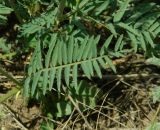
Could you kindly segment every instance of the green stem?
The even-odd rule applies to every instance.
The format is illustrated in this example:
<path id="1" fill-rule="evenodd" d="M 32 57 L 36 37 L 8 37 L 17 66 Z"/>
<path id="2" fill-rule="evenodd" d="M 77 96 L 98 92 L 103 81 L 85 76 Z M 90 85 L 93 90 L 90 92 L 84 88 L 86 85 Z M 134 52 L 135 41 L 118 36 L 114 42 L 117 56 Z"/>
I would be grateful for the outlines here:
<path id="1" fill-rule="evenodd" d="M 61 21 L 68 19 L 69 17 L 76 13 L 84 7 L 90 0 L 86 0 L 86 1 L 83 2 L 83 1 L 80 3 L 78 8 L 77 9 L 79 10 L 74 10 L 64 15 L 63 16 L 61 19 Z"/>
<path id="2" fill-rule="evenodd" d="M 4 95 L 0 97 L 0 105 L 2 103 L 11 97 L 15 95 L 16 95 L 17 92 L 20 91 L 20 88 L 14 87 L 16 88 L 14 88 L 8 92 Z"/>
<path id="3" fill-rule="evenodd" d="M 0 97 L 0 103 L 4 102 L 5 101 L 16 94 L 17 92 L 21 90 L 22 86 L 22 83 L 21 83 L 14 78 L 9 74 L 8 75 L 8 71 L 7 73 L 6 71 L 2 69 L 2 66 L 0 66 L 0 73 L 5 76 L 10 80 L 16 84 L 18 86 L 14 88 L 4 95 Z"/>
<path id="4" fill-rule="evenodd" d="M 66 0 L 61 0 L 59 6 L 58 5 L 58 10 L 57 15 L 58 21 L 62 21 L 60 20 L 63 19 L 63 13 L 65 6 Z"/>
<path id="5" fill-rule="evenodd" d="M 2 67 L 1 65 L 0 68 L 0 73 L 5 76 L 10 80 L 16 84 L 18 86 L 22 86 L 22 83 L 21 83 L 10 75 L 11 74 L 7 74 L 9 73 L 2 69 Z"/>

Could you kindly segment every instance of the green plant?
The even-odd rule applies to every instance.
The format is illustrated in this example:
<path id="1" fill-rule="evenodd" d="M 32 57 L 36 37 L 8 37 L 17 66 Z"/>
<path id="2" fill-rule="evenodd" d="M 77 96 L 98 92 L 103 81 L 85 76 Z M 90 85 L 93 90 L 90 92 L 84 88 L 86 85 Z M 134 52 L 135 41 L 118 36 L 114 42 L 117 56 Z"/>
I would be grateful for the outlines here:
<path id="1" fill-rule="evenodd" d="M 0 105 L 0 111 L 1 109 L 0 116 L 0 122 L 4 117 L 5 119 L 6 114 L 3 109 L 4 109 L 2 105 Z"/>
<path id="2" fill-rule="evenodd" d="M 159 102 L 160 100 L 160 87 L 159 86 L 155 86 L 157 87 L 153 89 L 152 92 L 153 99 L 153 103 Z"/>
<path id="3" fill-rule="evenodd" d="M 155 123 L 152 125 L 146 128 L 146 130 L 159 130 L 160 128 L 160 123 L 156 123 L 158 122 Z"/>
<path id="4" fill-rule="evenodd" d="M 153 118 L 151 123 L 149 124 L 151 125 L 147 125 L 149 126 L 145 129 L 148 130 L 159 130 L 160 128 L 160 124 L 158 121 L 157 123 L 157 118 L 160 111 L 160 105 L 159 105 L 157 110 Z M 152 95 L 153 103 L 156 103 L 160 101 L 160 87 L 158 86 L 156 86 L 156 87 L 152 89 Z M 149 59 L 150 62 L 154 64 L 155 63 L 153 59 L 154 59 L 154 58 L 151 60 Z M 155 65 L 157 65 L 156 63 Z"/>
<path id="5" fill-rule="evenodd" d="M 6 15 L 10 14 L 13 10 L 10 8 L 2 4 L 0 4 L 0 25 L 6 25 L 7 21 L 7 19 Z"/>
<path id="6" fill-rule="evenodd" d="M 45 130 L 54 129 L 54 123 L 53 122 L 49 120 L 46 120 L 42 122 L 40 128 L 41 130 Z M 51 114 L 47 114 L 47 117 L 50 118 L 48 119 L 53 118 Z"/>
<path id="7" fill-rule="evenodd" d="M 160 35 L 160 5 L 153 0 L 139 3 L 142 0 L 99 0 L 95 1 L 91 0 L 85 0 L 81 1 L 77 0 L 35 0 L 37 1 L 29 0 L 15 0 L 11 2 L 9 0 L 5 3 L 9 12 L 5 11 L 6 15 L 12 11 L 16 14 L 17 18 L 21 24 L 19 30 L 19 43 L 24 41 L 26 48 L 29 52 L 32 48 L 34 51 L 27 69 L 26 78 L 24 83 L 23 92 L 24 96 L 31 98 L 35 98 L 43 102 L 44 107 L 47 106 L 46 96 L 53 98 L 52 102 L 55 102 L 54 107 L 57 108 L 57 113 L 56 117 L 61 117 L 65 115 L 69 115 L 74 106 L 71 101 L 65 99 L 69 94 L 78 105 L 78 101 L 91 106 L 94 107 L 96 102 L 88 104 L 81 94 L 77 96 L 83 99 L 78 99 L 75 93 L 77 90 L 86 79 L 91 79 L 95 76 L 102 78 L 103 76 L 103 71 L 108 64 L 112 70 L 116 73 L 116 68 L 112 62 L 113 58 L 123 57 L 131 53 L 142 53 L 148 58 L 152 58 L 157 57 L 156 64 L 160 57 L 158 39 Z M 91 99 L 95 100 L 98 96 L 92 97 L 96 92 L 90 93 L 93 83 L 88 83 L 82 87 L 90 103 Z M 66 109 L 68 110 L 66 113 L 62 112 Z M 88 97 L 91 93 L 91 98 Z"/>

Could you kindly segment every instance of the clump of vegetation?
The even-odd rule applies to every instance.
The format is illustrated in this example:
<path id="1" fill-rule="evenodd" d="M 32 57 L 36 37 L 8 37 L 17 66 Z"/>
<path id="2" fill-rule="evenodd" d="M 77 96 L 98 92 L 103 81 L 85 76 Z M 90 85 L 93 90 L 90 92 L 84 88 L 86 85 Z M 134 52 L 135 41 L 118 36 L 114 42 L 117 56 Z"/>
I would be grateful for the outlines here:
<path id="1" fill-rule="evenodd" d="M 4 102 L 9 97 L 15 95 L 20 90 L 26 99 L 36 99 L 42 106 L 43 113 L 52 115 L 50 117 L 55 119 L 71 115 L 75 108 L 80 113 L 86 124 L 90 127 L 88 122 L 82 113 L 89 108 L 94 108 L 98 100 L 101 96 L 103 92 L 92 79 L 95 78 L 102 79 L 106 73 L 107 66 L 109 66 L 114 73 L 117 73 L 116 67 L 111 60 L 118 58 L 125 57 L 129 54 L 142 54 L 147 59 L 147 63 L 153 64 L 159 66 L 160 64 L 160 47 L 159 43 L 160 31 L 160 7 L 159 3 L 153 0 L 146 0 L 148 1 L 138 0 L 85 0 L 82 1 L 78 0 L 5 0 L 0 2 L 0 29 L 7 26 L 7 19 L 9 15 L 13 15 L 17 21 L 16 39 L 15 44 L 20 46 L 21 51 L 17 51 L 13 52 L 14 48 L 13 44 L 9 43 L 14 41 L 7 40 L 5 35 L 0 36 L 0 53 L 1 51 L 0 58 L 3 59 L 9 58 L 11 59 L 22 54 L 27 53 L 29 58 L 29 63 L 25 67 L 25 76 L 23 81 L 19 82 L 2 69 L 0 69 L 0 72 L 15 83 L 18 86 L 0 99 L 0 102 Z M 154 100 L 156 100 L 159 96 L 157 94 Z M 43 127 L 48 127 L 43 124 Z"/>

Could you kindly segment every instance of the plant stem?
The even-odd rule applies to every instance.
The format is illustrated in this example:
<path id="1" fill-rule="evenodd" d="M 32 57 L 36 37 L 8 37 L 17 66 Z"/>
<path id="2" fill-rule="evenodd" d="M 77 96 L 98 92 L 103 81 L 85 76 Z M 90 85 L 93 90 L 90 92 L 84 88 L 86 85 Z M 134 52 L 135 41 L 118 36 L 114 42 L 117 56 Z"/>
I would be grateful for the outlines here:
<path id="1" fill-rule="evenodd" d="M 1 95 L 0 102 L 1 103 L 3 102 L 14 95 L 19 91 L 20 91 L 22 87 L 22 83 L 21 83 L 14 78 L 9 74 L 8 75 L 8 71 L 7 73 L 6 71 L 2 69 L 2 66 L 0 66 L 0 73 L 5 76 L 10 80 L 16 84 L 18 86 L 16 87 L 11 90 L 6 94 L 2 96 Z"/>
<path id="2" fill-rule="evenodd" d="M 0 73 L 6 77 L 13 82 L 18 86 L 22 86 L 22 83 L 21 83 L 14 78 L 9 74 L 8 75 L 8 71 L 7 73 L 6 71 L 2 69 L 2 66 L 0 66 Z"/>
<path id="3" fill-rule="evenodd" d="M 61 0 L 59 6 L 58 5 L 58 10 L 57 15 L 58 21 L 62 21 L 60 20 L 63 19 L 63 13 L 65 6 L 66 0 Z"/>
<path id="4" fill-rule="evenodd" d="M 62 21 L 68 18 L 79 11 L 80 10 L 91 0 L 85 0 L 84 2 L 82 1 L 79 6 L 78 9 L 79 10 L 74 10 L 62 16 L 64 17 L 61 18 L 61 22 Z"/>
<path id="5" fill-rule="evenodd" d="M 2 103 L 11 97 L 15 95 L 16 95 L 17 92 L 20 91 L 20 88 L 15 88 L 17 87 L 14 88 L 4 95 L 0 97 L 0 105 Z"/>

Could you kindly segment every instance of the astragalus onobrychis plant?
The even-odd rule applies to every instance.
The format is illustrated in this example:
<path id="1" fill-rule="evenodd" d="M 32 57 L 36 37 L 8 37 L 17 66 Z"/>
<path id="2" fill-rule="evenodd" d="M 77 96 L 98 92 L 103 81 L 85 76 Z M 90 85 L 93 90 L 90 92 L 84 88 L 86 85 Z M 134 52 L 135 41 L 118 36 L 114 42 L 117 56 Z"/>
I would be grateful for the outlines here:
<path id="1" fill-rule="evenodd" d="M 139 53 L 144 54 L 146 58 L 159 59 L 160 55 L 160 44 L 158 44 L 160 33 L 160 7 L 159 3 L 153 0 L 95 0 L 26 0 L 13 0 L 15 1 L 6 0 L 6 2 L 2 2 L 1 6 L 7 6 L 6 9 L 11 8 L 8 13 L 13 10 L 20 23 L 18 39 L 19 37 L 19 42 L 23 42 L 25 44 L 26 50 L 33 50 L 29 64 L 26 68 L 26 78 L 24 83 L 23 92 L 24 96 L 31 98 L 35 98 L 42 101 L 45 107 L 53 105 L 57 109 L 55 117 L 60 117 L 71 114 L 71 113 L 75 106 L 75 104 L 66 97 L 71 97 L 75 103 L 81 102 L 84 105 L 79 105 L 79 110 L 84 110 L 88 106 L 95 107 L 97 97 L 101 95 L 101 91 L 94 84 L 89 82 L 93 77 L 103 78 L 103 71 L 108 65 L 116 74 L 116 69 L 112 62 L 112 59 L 125 56 L 131 53 Z M 1 11 L 0 7 L 0 18 L 3 18 L 4 23 L 5 17 Z M 50 97 L 51 101 L 45 101 L 46 96 Z M 91 79 L 88 82 L 87 84 L 86 79 Z"/>

